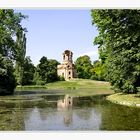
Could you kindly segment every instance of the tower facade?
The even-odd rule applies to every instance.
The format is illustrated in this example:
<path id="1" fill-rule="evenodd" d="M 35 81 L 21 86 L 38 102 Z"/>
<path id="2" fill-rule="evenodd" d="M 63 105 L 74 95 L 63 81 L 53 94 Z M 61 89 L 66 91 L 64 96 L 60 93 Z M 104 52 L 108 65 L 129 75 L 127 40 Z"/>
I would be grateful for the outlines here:
<path id="1" fill-rule="evenodd" d="M 65 50 L 63 54 L 63 62 L 61 64 L 57 66 L 57 73 L 60 77 L 61 76 L 65 78 L 65 80 L 69 80 L 75 78 L 76 78 L 76 72 L 75 67 L 73 63 L 72 56 L 73 58 L 73 53 L 71 51 L 67 50 Z"/>

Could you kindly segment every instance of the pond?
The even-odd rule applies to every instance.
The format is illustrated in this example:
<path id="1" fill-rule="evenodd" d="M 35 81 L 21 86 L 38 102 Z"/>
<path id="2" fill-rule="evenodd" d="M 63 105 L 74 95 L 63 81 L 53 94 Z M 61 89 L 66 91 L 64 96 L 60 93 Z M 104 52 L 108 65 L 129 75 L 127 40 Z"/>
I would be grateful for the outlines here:
<path id="1" fill-rule="evenodd" d="M 97 95 L 93 96 L 75 97 L 70 95 L 72 94 L 67 94 L 67 90 L 65 94 L 51 94 L 43 94 L 35 92 L 24 91 L 23 94 L 14 96 L 4 97 L 0 97 L 0 130 L 23 130 L 27 131 L 34 130 L 44 131 L 53 130 L 140 130 L 140 108 L 135 108 L 118 105 L 109 102 L 105 100 L 106 95 Z"/>

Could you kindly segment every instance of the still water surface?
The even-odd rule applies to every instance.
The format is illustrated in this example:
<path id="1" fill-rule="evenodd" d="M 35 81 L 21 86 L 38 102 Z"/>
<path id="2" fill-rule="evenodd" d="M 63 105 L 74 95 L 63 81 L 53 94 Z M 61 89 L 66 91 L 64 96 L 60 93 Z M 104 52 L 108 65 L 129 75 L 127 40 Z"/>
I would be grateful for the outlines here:
<path id="1" fill-rule="evenodd" d="M 32 105 L 32 102 L 28 107 L 28 103 L 23 104 L 23 102 L 19 101 L 18 106 L 16 101 L 16 106 L 13 106 L 13 104 L 8 105 L 8 103 L 1 105 L 0 118 L 0 130 L 44 130 L 99 130 L 140 130 L 140 108 L 134 108 L 113 104 L 105 100 L 105 95 L 84 97 L 72 97 L 68 95 L 64 96 L 60 96 L 52 95 L 54 96 L 46 95 L 41 97 L 43 99 L 37 101 L 37 103 Z"/>

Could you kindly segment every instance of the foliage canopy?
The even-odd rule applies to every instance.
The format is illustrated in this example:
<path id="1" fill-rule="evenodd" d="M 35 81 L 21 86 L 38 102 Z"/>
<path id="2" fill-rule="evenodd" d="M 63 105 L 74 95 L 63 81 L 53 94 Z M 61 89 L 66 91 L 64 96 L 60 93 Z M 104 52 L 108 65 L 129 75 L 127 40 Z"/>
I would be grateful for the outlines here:
<path id="1" fill-rule="evenodd" d="M 57 66 L 59 63 L 59 62 L 53 59 L 47 59 L 47 57 L 43 56 L 40 60 L 40 62 L 37 66 L 34 76 L 34 83 L 38 85 L 43 85 L 48 83 L 53 82 L 58 80 L 57 71 Z"/>
<path id="2" fill-rule="evenodd" d="M 109 9 L 111 10 L 92 10 L 91 13 L 92 18 L 92 22 L 97 28 L 99 32 L 98 36 L 95 38 L 94 43 L 95 44 L 99 46 L 100 57 L 106 68 L 106 79 L 113 85 L 115 90 L 117 90 L 121 91 L 125 93 L 135 93 L 137 90 L 138 83 L 140 83 L 140 32 L 139 34 L 140 26 L 140 10 L 113 10 Z"/>
<path id="3" fill-rule="evenodd" d="M 24 20 L 25 16 L 20 13 L 15 13 L 14 10 L 8 9 L 1 9 L 0 12 L 0 95 L 12 94 L 16 85 L 15 76 L 14 78 L 13 71 L 13 61 L 16 60 L 17 52 L 18 48 L 17 48 L 15 39 L 17 38 L 17 32 L 20 28 L 20 30 L 24 30 L 24 28 L 22 28 L 21 24 L 20 24 L 23 18 Z"/>

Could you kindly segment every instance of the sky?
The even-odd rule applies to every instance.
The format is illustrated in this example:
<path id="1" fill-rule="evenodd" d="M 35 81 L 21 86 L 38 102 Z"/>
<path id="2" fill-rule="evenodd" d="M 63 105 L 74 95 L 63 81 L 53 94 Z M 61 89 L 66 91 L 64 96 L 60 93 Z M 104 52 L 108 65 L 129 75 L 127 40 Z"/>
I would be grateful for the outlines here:
<path id="1" fill-rule="evenodd" d="M 23 14 L 28 16 L 28 19 L 24 19 L 21 24 L 25 27 L 26 27 L 28 31 L 26 35 L 27 40 L 26 51 L 26 56 L 30 56 L 30 57 L 32 61 L 36 66 L 38 64 L 41 57 L 45 56 L 49 59 L 55 59 L 60 62 L 62 62 L 62 54 L 65 50 L 69 50 L 73 52 L 73 61 L 74 61 L 80 56 L 86 55 L 90 56 L 92 62 L 98 59 L 98 47 L 93 45 L 93 40 L 94 38 L 98 33 L 95 26 L 92 25 L 91 20 L 92 22 L 90 10 L 16 10 L 16 12 L 20 12 Z"/>

